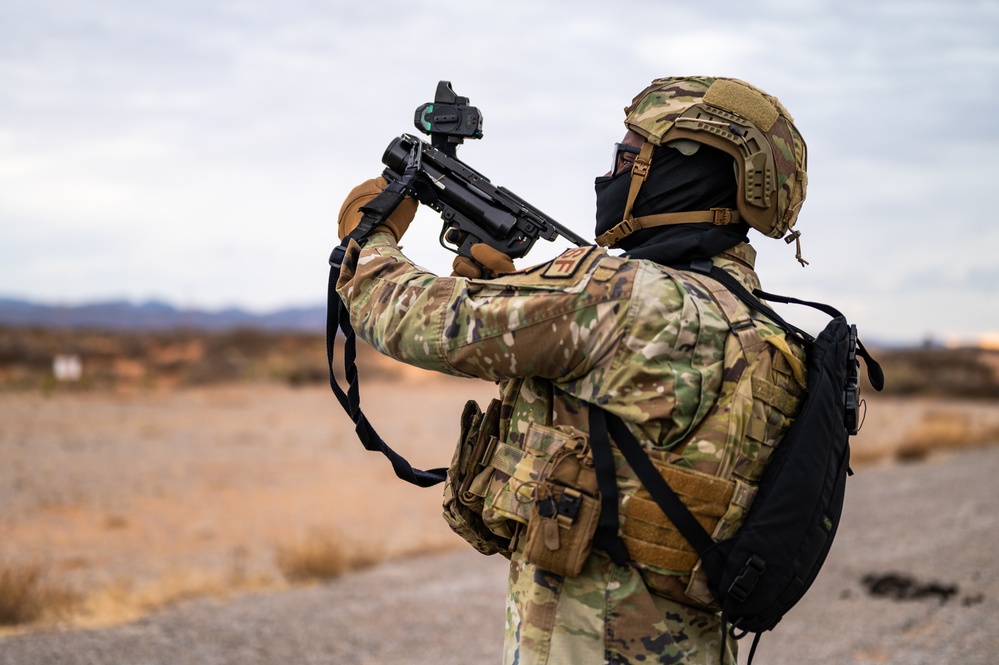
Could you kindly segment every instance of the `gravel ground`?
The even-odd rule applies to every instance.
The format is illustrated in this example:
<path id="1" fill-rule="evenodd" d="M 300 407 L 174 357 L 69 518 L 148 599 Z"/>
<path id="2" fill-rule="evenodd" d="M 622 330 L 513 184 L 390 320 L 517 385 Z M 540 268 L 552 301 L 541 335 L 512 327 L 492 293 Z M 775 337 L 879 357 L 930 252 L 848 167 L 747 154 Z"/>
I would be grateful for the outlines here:
<path id="1" fill-rule="evenodd" d="M 999 447 L 932 458 L 920 464 L 866 468 L 850 480 L 845 518 L 830 558 L 809 595 L 772 633 L 765 634 L 755 660 L 759 665 L 868 663 L 985 665 L 999 662 L 999 572 L 994 564 L 999 538 L 995 480 L 999 473 Z M 505 561 L 465 551 L 393 562 L 316 587 L 241 596 L 228 601 L 204 600 L 183 604 L 128 625 L 100 630 L 52 631 L 0 638 L 0 664 L 271 665 L 290 663 L 371 663 L 459 665 L 500 661 L 504 605 Z M 863 580 L 880 583 L 873 594 Z M 744 642 L 742 660 L 749 654 Z"/>

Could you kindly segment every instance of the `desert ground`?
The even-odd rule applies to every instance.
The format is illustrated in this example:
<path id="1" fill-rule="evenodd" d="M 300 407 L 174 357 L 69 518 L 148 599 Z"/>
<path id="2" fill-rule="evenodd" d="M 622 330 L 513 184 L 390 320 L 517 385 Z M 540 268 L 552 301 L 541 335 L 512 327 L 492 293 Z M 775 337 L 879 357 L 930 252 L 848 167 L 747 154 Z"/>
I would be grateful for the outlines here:
<path id="1" fill-rule="evenodd" d="M 494 662 L 501 640 L 504 561 L 472 554 L 439 518 L 440 489 L 419 489 L 396 479 L 385 457 L 362 449 L 329 387 L 260 381 L 192 387 L 73 391 L 9 391 L 0 394 L 0 588 L 23 590 L 36 612 L 4 621 L 1 597 L 0 663 L 241 663 Z M 868 419 L 854 443 L 854 466 L 843 530 L 827 569 L 795 620 L 764 639 L 757 662 L 999 663 L 999 581 L 992 562 L 999 535 L 991 509 L 997 497 L 992 480 L 999 465 L 999 402 L 868 396 Z M 465 399 L 489 400 L 495 389 L 490 384 L 402 370 L 378 374 L 362 385 L 362 404 L 382 436 L 419 468 L 447 466 L 457 434 L 457 419 Z M 844 627 L 863 631 L 865 615 L 887 620 L 894 632 L 856 645 L 841 633 Z M 478 657 L 454 656 L 447 620 L 463 621 L 461 633 L 477 635 Z M 958 638 L 990 652 L 976 659 L 951 660 L 948 641 Z M 952 630 L 949 616 L 957 611 L 981 630 Z M 788 643 L 815 657 L 788 659 Z M 905 644 L 921 646 L 905 659 L 894 657 Z M 399 625 L 410 625 L 408 637 L 396 635 Z"/>
<path id="2" fill-rule="evenodd" d="M 323 548 L 366 562 L 450 548 L 461 544 L 439 518 L 440 489 L 420 489 L 397 480 L 384 456 L 363 449 L 329 387 L 292 388 L 267 383 L 128 394 L 87 393 L 49 397 L 31 393 L 0 396 L 0 561 L 42 564 L 48 578 L 86 597 L 88 606 L 76 609 L 73 621 L 93 626 L 121 620 L 145 606 L 202 593 L 282 584 L 286 578 L 277 565 L 283 551 L 289 556 Z M 422 468 L 445 466 L 450 462 L 463 398 L 489 398 L 495 387 L 458 379 L 399 380 L 365 385 L 363 405 L 383 437 Z"/>

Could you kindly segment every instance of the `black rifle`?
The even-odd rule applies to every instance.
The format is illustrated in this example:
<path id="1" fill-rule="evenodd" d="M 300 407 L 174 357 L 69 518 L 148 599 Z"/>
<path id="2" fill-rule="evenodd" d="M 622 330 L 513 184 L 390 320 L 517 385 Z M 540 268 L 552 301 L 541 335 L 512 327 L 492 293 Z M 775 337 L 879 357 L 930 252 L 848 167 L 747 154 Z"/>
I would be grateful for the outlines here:
<path id="1" fill-rule="evenodd" d="M 439 239 L 442 246 L 462 256 L 471 258 L 471 245 L 484 243 L 515 259 L 526 255 L 538 239 L 553 241 L 560 236 L 579 246 L 592 244 L 503 187 L 496 187 L 485 177 L 456 158 L 408 134 L 404 134 L 392 142 L 385 151 L 382 161 L 387 167 L 382 176 L 390 183 L 402 181 L 409 164 L 417 164 L 417 174 L 408 187 L 408 192 L 421 203 L 439 212 L 444 222 Z"/>
<path id="2" fill-rule="evenodd" d="M 434 102 L 421 105 L 416 111 L 415 126 L 431 136 L 431 145 L 407 133 L 391 141 L 381 159 L 387 167 L 382 175 L 389 184 L 383 193 L 361 209 L 366 215 L 350 237 L 361 240 L 392 212 L 407 194 L 441 214 L 443 225 L 439 239 L 442 247 L 472 260 L 471 246 L 484 243 L 514 259 L 525 256 L 539 238 L 552 241 L 561 236 L 580 247 L 592 244 L 503 187 L 496 187 L 484 176 L 456 158 L 456 148 L 466 138 L 481 138 L 482 117 L 477 108 L 468 105 L 468 98 L 456 96 L 448 81 L 440 81 Z M 348 238 L 331 255 L 331 265 L 339 267 Z"/>
<path id="3" fill-rule="evenodd" d="M 359 224 L 331 254 L 327 327 L 327 347 L 331 389 L 354 423 L 357 435 L 366 449 L 381 452 L 390 459 L 397 476 L 419 486 L 433 485 L 445 480 L 446 468 L 416 470 L 380 438 L 361 411 L 356 363 L 356 338 L 347 309 L 335 290 L 347 245 L 351 239 L 362 243 L 408 194 L 440 213 L 444 223 L 440 236 L 442 246 L 473 261 L 471 246 L 482 242 L 514 258 L 525 257 L 539 237 L 551 241 L 561 236 L 579 246 L 592 244 L 559 224 L 506 189 L 492 185 L 489 180 L 457 159 L 454 152 L 465 138 L 481 138 L 482 117 L 477 108 L 468 105 L 468 99 L 456 96 L 448 81 L 440 81 L 434 101 L 417 108 L 415 122 L 417 128 L 431 136 L 432 145 L 405 134 L 391 142 L 384 154 L 386 188 L 361 209 L 363 216 Z M 347 390 L 340 388 L 333 371 L 335 339 L 341 330 L 344 335 L 344 367 Z"/>

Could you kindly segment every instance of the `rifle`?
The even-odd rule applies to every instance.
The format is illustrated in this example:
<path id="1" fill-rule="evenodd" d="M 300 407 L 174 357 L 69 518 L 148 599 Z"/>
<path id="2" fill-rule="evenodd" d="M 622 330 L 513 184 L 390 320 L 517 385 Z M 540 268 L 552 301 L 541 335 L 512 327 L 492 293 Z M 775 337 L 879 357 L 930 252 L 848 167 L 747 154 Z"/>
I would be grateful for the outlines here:
<path id="1" fill-rule="evenodd" d="M 477 243 L 485 243 L 513 258 L 524 257 L 540 237 L 550 241 L 561 236 L 581 247 L 592 244 L 556 222 L 506 189 L 492 185 L 489 180 L 456 158 L 455 151 L 465 138 L 482 138 L 482 116 L 476 108 L 469 105 L 467 98 L 456 96 L 448 81 L 440 81 L 434 102 L 421 105 L 416 112 L 415 123 L 419 130 L 431 135 L 430 145 L 406 133 L 390 143 L 383 156 L 383 162 L 387 167 L 383 174 L 388 183 L 385 189 L 361 209 L 363 216 L 359 224 L 331 253 L 327 316 L 327 353 L 332 391 L 354 424 L 356 433 L 366 449 L 381 452 L 389 459 L 397 476 L 418 486 L 429 486 L 442 482 L 446 476 L 446 468 L 416 469 L 382 440 L 361 410 L 356 362 L 356 338 L 347 309 L 335 289 L 348 243 L 352 238 L 361 243 L 409 195 L 440 213 L 444 223 L 440 236 L 442 246 L 473 261 L 470 248 Z M 348 387 L 344 391 L 333 372 L 335 341 L 341 331 L 344 338 L 344 371 Z"/>
<path id="2" fill-rule="evenodd" d="M 506 188 L 493 185 L 490 180 L 456 158 L 456 148 L 467 138 L 482 138 L 482 117 L 478 109 L 468 104 L 468 98 L 456 96 L 449 81 L 439 81 L 434 101 L 417 107 L 414 123 L 419 130 L 430 135 L 431 145 L 407 133 L 391 141 L 381 160 L 387 166 L 382 175 L 389 184 L 381 194 L 361 209 L 366 215 L 351 237 L 360 240 L 368 235 L 408 194 L 439 213 L 444 221 L 438 242 L 448 250 L 472 260 L 471 247 L 482 242 L 515 259 L 525 256 L 539 238 L 552 241 L 561 236 L 580 247 L 592 244 L 528 203 Z M 331 266 L 339 267 L 348 239 L 331 255 Z"/>

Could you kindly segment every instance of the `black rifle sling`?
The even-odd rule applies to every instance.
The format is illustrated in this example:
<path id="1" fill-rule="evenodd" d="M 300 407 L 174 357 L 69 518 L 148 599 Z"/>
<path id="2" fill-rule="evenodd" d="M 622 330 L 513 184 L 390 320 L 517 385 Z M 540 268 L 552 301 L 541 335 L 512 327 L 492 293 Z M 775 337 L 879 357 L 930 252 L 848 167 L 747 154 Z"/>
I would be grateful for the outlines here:
<path id="1" fill-rule="evenodd" d="M 405 196 L 405 188 L 393 183 L 360 210 L 365 213 L 360 224 L 331 254 L 328 294 L 326 342 L 330 384 L 336 397 L 355 425 L 355 431 L 366 450 L 382 452 L 389 460 L 398 477 L 419 487 L 429 487 L 443 482 L 446 477 L 446 468 L 438 468 L 426 470 L 414 469 L 408 461 L 389 447 L 373 428 L 360 408 L 359 384 L 356 366 L 356 335 L 349 318 L 349 311 L 336 291 L 336 286 L 341 270 L 342 261 L 348 244 L 351 239 L 361 242 L 370 235 L 378 224 L 388 217 Z M 341 330 L 344 336 L 344 374 L 348 385 L 346 393 L 341 387 L 334 374 L 335 340 Z"/>

